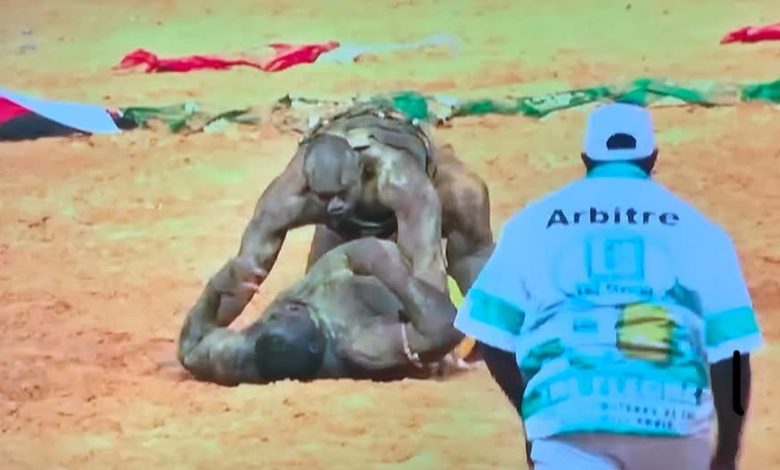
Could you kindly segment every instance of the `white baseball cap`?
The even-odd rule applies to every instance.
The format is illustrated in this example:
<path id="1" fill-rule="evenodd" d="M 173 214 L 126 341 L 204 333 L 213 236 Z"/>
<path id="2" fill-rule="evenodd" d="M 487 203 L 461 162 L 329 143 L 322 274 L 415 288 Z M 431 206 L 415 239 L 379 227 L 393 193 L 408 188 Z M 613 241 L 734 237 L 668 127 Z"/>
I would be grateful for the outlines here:
<path id="1" fill-rule="evenodd" d="M 641 106 L 623 103 L 610 103 L 597 108 L 589 115 L 584 140 L 584 153 L 591 159 L 595 161 L 629 161 L 649 157 L 656 149 L 656 144 L 653 125 L 650 113 Z"/>

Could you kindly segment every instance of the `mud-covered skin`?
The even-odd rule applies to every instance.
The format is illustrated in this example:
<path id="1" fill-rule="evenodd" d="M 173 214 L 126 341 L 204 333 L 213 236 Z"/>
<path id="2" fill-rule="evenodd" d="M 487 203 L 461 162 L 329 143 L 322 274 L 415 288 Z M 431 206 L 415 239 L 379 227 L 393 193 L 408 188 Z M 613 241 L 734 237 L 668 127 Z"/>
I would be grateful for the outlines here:
<path id="1" fill-rule="evenodd" d="M 322 121 L 300 142 L 300 146 L 317 145 L 316 138 L 324 133 L 345 138 L 356 154 L 362 157 L 370 157 L 365 161 L 381 160 L 384 155 L 400 151 L 407 157 L 408 162 L 415 161 L 425 174 L 431 176 L 436 169 L 432 164 L 432 144 L 429 134 L 423 128 L 400 113 L 389 108 L 371 104 L 362 104 L 353 107 L 328 119 Z M 369 164 L 363 168 L 363 183 L 368 190 L 358 199 L 350 212 L 337 215 L 327 215 L 324 226 L 346 241 L 367 237 L 390 238 L 398 232 L 398 222 L 395 212 L 376 197 L 370 197 L 378 194 L 378 185 L 382 180 L 382 175 L 377 174 L 374 167 Z M 400 169 L 403 171 L 388 175 L 400 180 L 408 170 Z M 376 191 L 371 187 L 377 183 Z"/>
<path id="2" fill-rule="evenodd" d="M 435 147 L 427 130 L 392 110 L 371 105 L 359 105 L 318 125 L 302 141 L 296 154 L 281 175 L 272 182 L 259 199 L 252 217 L 242 237 L 240 250 L 234 260 L 238 265 L 259 268 L 265 274 L 255 275 L 244 273 L 243 279 L 259 286 L 274 264 L 288 230 L 310 224 L 317 225 L 308 267 L 325 252 L 342 242 L 368 236 L 394 239 L 402 254 L 411 261 L 414 276 L 445 292 L 447 272 L 455 279 L 462 291 L 467 290 L 481 266 L 477 260 L 492 249 L 493 240 L 490 229 L 488 192 L 485 184 L 456 158 L 451 146 Z M 254 294 L 237 288 L 224 294 L 220 302 L 220 315 L 231 316 L 239 314 Z M 442 237 L 447 239 L 446 254 L 442 252 Z"/>
<path id="3" fill-rule="evenodd" d="M 458 159 L 451 144 L 431 148 L 431 159 L 428 165 L 428 171 L 441 204 L 442 212 L 442 229 L 441 238 L 446 241 L 446 271 L 456 282 L 460 290 L 465 293 L 471 285 L 494 247 L 494 241 L 490 223 L 490 205 L 488 188 L 481 178 Z M 329 250 L 350 239 L 323 225 L 317 225 L 308 259 L 307 268 Z"/>
<path id="4" fill-rule="evenodd" d="M 253 215 L 243 234 L 239 251 L 233 262 L 240 266 L 251 266 L 267 273 L 272 269 L 287 233 L 290 229 L 311 224 L 329 225 L 339 230 L 341 238 L 348 239 L 377 234 L 368 232 L 356 233 L 343 225 L 361 219 L 383 222 L 392 214 L 396 222 L 395 239 L 401 252 L 411 261 L 414 276 L 443 291 L 447 291 L 445 264 L 441 244 L 441 204 L 425 167 L 428 145 L 427 134 L 407 120 L 381 114 L 376 107 L 360 106 L 315 128 L 310 135 L 303 139 L 295 155 L 282 173 L 274 179 L 259 198 Z M 235 286 L 233 290 L 226 292 L 220 302 L 220 315 L 229 317 L 239 314 L 254 295 Z M 245 272 L 240 278 L 261 285 L 264 276 Z"/>
<path id="5" fill-rule="evenodd" d="M 228 262 L 211 279 L 185 321 L 178 344 L 178 359 L 197 378 L 226 385 L 268 382 L 258 373 L 255 343 L 273 316 L 310 315 L 325 333 L 327 344 L 323 362 L 315 378 L 335 378 L 344 377 L 380 380 L 430 376 L 432 371 L 429 367 L 420 368 L 411 361 L 405 351 L 401 329 L 405 321 L 409 349 L 427 364 L 437 362 L 461 340 L 462 336 L 452 325 L 455 315 L 455 308 L 446 294 L 413 277 L 409 264 L 394 243 L 373 238 L 366 238 L 344 244 L 330 251 L 317 262 L 302 280 L 280 293 L 258 320 L 241 331 L 226 328 L 236 319 L 218 315 L 219 298 L 225 289 L 237 282 L 235 264 Z M 252 289 L 252 285 L 243 285 L 243 289 Z"/>

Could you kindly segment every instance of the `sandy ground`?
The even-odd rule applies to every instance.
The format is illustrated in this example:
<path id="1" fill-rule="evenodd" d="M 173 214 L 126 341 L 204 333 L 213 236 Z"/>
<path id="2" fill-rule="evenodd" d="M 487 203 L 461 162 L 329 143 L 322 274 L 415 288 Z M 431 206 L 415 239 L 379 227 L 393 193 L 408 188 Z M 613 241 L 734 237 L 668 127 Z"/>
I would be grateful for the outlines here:
<path id="1" fill-rule="evenodd" d="M 143 130 L 119 136 L 0 144 L 0 469 L 18 469 L 277 468 L 476 468 L 524 468 L 521 429 L 512 412 L 483 369 L 445 382 L 408 381 L 380 385 L 348 381 L 225 388 L 190 381 L 174 362 L 174 341 L 183 317 L 209 275 L 234 251 L 255 199 L 292 153 L 297 139 L 268 127 L 185 137 Z M 269 102 L 287 92 L 318 96 L 404 89 L 493 96 L 508 90 L 535 92 L 624 80 L 644 75 L 678 78 L 774 79 L 780 76 L 780 46 L 774 44 L 719 46 L 717 41 L 726 30 L 745 24 L 777 21 L 775 1 L 568 0 L 564 1 L 379 1 L 366 8 L 363 1 L 298 2 L 282 0 L 213 2 L 169 0 L 132 2 L 4 0 L 0 12 L 0 65 L 2 85 L 55 98 L 93 102 L 113 106 L 175 103 L 188 98 L 223 108 Z M 663 109 L 655 112 L 662 150 L 658 177 L 727 227 L 736 240 L 769 346 L 755 357 L 755 395 L 742 468 L 764 469 L 780 467 L 780 449 L 773 443 L 780 411 L 775 387 L 780 335 L 780 187 L 779 111 L 762 105 L 724 109 Z M 490 184 L 494 230 L 524 202 L 581 174 L 577 156 L 585 110 L 571 110 L 538 121 L 517 117 L 467 118 L 440 132 Z M 457 34 L 465 43 L 462 53 L 452 59 L 437 53 L 385 56 L 355 65 L 313 65 L 271 75 L 249 69 L 179 75 L 117 75 L 108 70 L 124 53 L 141 46 L 165 54 L 257 50 L 266 42 L 338 40 L 350 42 L 412 40 L 440 32 Z M 251 309 L 257 313 L 277 291 L 301 275 L 311 230 L 299 230 L 288 238 L 279 262 Z M 33 52 L 17 55 L 16 49 L 27 42 L 37 46 Z"/>

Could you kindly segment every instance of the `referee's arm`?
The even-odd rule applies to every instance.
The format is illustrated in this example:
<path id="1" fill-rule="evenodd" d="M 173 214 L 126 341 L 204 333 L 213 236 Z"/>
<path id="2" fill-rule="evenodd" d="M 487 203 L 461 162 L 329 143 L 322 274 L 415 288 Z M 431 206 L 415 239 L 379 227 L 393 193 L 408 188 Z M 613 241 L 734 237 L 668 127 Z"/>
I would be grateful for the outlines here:
<path id="1" fill-rule="evenodd" d="M 503 232 L 493 252 L 483 267 L 473 284 L 468 290 L 454 322 L 454 326 L 466 335 L 475 339 L 478 351 L 486 364 L 492 376 L 522 420 L 521 406 L 525 388 L 525 383 L 515 357 L 515 344 L 525 318 L 525 312 L 521 309 L 522 299 L 517 298 L 518 287 L 511 280 L 517 278 L 518 263 L 524 260 L 522 233 L 510 229 L 505 225 Z M 530 456 L 531 444 L 526 439 L 526 456 L 530 466 L 531 460 Z"/>
<path id="2" fill-rule="evenodd" d="M 706 346 L 710 368 L 712 393 L 717 416 L 718 434 L 714 459 L 719 462 L 732 463 L 738 459 L 751 391 L 751 381 L 750 353 L 762 346 L 763 341 L 750 296 L 741 268 L 737 252 L 731 239 L 724 231 L 712 238 L 715 242 L 710 246 L 708 266 L 702 266 L 708 273 L 708 281 L 701 291 L 705 325 Z"/>

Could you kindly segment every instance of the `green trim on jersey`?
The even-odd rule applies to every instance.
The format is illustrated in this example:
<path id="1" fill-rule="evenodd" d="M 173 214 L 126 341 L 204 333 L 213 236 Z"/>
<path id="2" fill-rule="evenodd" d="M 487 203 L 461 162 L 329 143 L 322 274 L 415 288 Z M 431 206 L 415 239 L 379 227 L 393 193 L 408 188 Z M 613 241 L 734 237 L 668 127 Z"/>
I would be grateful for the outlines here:
<path id="1" fill-rule="evenodd" d="M 525 312 L 521 309 L 502 299 L 475 288 L 469 290 L 468 296 L 472 304 L 471 311 L 471 318 L 476 321 L 486 324 L 515 336 L 519 335 L 525 318 Z"/>
<path id="2" fill-rule="evenodd" d="M 760 333 L 754 310 L 750 307 L 746 306 L 706 315 L 705 320 L 706 342 L 707 347 L 716 347 L 726 342 L 758 334 Z"/>
<path id="3" fill-rule="evenodd" d="M 586 178 L 613 177 L 640 179 L 650 179 L 649 175 L 635 165 L 628 163 L 610 163 L 606 164 L 601 164 L 587 172 Z"/>

